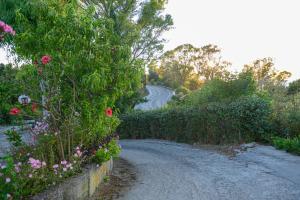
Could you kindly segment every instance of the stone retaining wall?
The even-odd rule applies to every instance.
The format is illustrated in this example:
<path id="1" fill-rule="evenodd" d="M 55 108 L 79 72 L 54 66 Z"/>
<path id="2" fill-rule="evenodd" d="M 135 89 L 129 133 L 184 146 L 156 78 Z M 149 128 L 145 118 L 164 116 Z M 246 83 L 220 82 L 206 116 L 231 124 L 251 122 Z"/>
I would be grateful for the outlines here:
<path id="1" fill-rule="evenodd" d="M 108 175 L 112 171 L 113 163 L 112 159 L 104 163 L 99 167 L 96 166 L 96 164 L 90 165 L 84 169 L 82 174 L 68 179 L 64 182 L 53 188 L 48 189 L 44 192 L 33 197 L 32 200 L 82 200 L 87 199 L 92 196 L 96 189 L 103 181 L 104 177 Z"/>

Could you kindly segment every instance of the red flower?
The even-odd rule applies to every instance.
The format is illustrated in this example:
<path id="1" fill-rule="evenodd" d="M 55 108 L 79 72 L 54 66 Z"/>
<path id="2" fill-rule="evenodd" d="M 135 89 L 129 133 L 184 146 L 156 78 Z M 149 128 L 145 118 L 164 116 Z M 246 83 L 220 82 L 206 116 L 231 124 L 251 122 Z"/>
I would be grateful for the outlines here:
<path id="1" fill-rule="evenodd" d="M 113 112 L 111 108 L 108 108 L 105 110 L 106 116 L 111 117 L 112 117 Z"/>
<path id="2" fill-rule="evenodd" d="M 47 55 L 46 55 L 42 57 L 41 60 L 42 64 L 46 65 L 47 64 L 51 61 L 51 57 Z"/>
<path id="3" fill-rule="evenodd" d="M 32 104 L 31 108 L 32 112 L 36 112 L 38 105 L 36 103 L 32 103 Z"/>
<path id="4" fill-rule="evenodd" d="M 9 113 L 11 115 L 17 115 L 22 111 L 20 109 L 16 108 L 12 108 Z"/>

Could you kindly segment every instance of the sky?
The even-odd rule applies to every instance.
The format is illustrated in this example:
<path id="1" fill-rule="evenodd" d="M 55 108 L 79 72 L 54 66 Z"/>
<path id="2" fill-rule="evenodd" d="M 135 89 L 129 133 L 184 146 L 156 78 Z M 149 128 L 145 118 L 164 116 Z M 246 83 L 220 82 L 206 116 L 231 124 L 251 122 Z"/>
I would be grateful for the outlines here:
<path id="1" fill-rule="evenodd" d="M 174 20 L 174 28 L 163 35 L 168 41 L 165 47 L 166 51 L 172 49 L 179 45 L 186 43 L 190 43 L 195 46 L 200 47 L 209 43 L 218 45 L 222 50 L 222 54 L 223 58 L 233 63 L 233 70 L 240 70 L 244 64 L 248 64 L 258 58 L 271 57 L 275 60 L 275 68 L 292 72 L 292 80 L 300 78 L 299 60 L 300 56 L 300 11 L 299 13 L 300 4 L 300 0 L 169 0 L 166 10 L 167 13 L 171 14 Z M 0 62 L 9 63 L 4 52 L 0 49 Z"/>
<path id="2" fill-rule="evenodd" d="M 300 79 L 300 50 L 299 52 L 300 44 L 300 0 L 170 0 L 166 8 L 166 12 L 172 15 L 174 22 L 174 29 L 163 35 L 168 41 L 165 47 L 166 50 L 170 50 L 181 44 L 189 43 L 195 46 L 200 47 L 210 43 L 218 45 L 222 50 L 222 57 L 227 60 L 233 63 L 233 70 L 241 70 L 244 64 L 248 64 L 259 58 L 270 57 L 274 59 L 276 69 L 289 71 L 293 74 L 291 80 Z"/>

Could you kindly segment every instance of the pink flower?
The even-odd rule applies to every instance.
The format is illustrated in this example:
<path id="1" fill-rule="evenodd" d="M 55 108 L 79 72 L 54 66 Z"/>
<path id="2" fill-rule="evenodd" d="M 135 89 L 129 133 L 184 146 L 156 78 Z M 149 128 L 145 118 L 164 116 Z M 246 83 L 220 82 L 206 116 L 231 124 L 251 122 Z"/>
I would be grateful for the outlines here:
<path id="1" fill-rule="evenodd" d="M 21 170 L 20 167 L 16 165 L 15 168 L 15 170 L 18 174 Z"/>
<path id="2" fill-rule="evenodd" d="M 77 150 L 76 153 L 77 156 L 80 157 L 82 156 L 82 152 L 79 150 Z"/>
<path id="3" fill-rule="evenodd" d="M 29 163 L 33 169 L 40 169 L 42 166 L 43 168 L 42 163 L 40 160 L 33 159 L 35 158 L 29 158 L 28 164 Z"/>
<path id="4" fill-rule="evenodd" d="M 3 29 L 6 24 L 2 21 L 0 19 L 0 28 L 2 28 Z"/>
<path id="5" fill-rule="evenodd" d="M 29 174 L 28 177 L 31 178 L 34 176 L 31 174 Z"/>
<path id="6" fill-rule="evenodd" d="M 12 35 L 15 35 L 16 33 L 11 26 L 10 26 L 6 24 L 2 21 L 0 21 L 0 28 L 1 30 L 0 31 L 8 33 Z"/>
<path id="7" fill-rule="evenodd" d="M 59 168 L 59 166 L 60 165 L 56 164 L 54 165 L 53 166 L 54 170 L 55 169 Z"/>
<path id="8" fill-rule="evenodd" d="M 46 55 L 41 58 L 42 64 L 46 65 L 47 64 L 51 61 L 51 57 L 47 55 Z"/>
<path id="9" fill-rule="evenodd" d="M 70 164 L 67 164 L 66 166 L 67 168 L 71 168 L 72 166 L 71 162 Z"/>
<path id="10" fill-rule="evenodd" d="M 4 32 L 9 33 L 11 33 L 13 31 L 12 27 L 6 24 L 3 28 Z"/>
<path id="11" fill-rule="evenodd" d="M 67 161 L 65 160 L 63 161 L 61 161 L 62 166 L 63 165 L 66 165 L 67 163 Z"/>
<path id="12" fill-rule="evenodd" d="M 6 184 L 7 183 L 11 182 L 11 180 L 8 176 L 5 180 L 6 180 Z"/>

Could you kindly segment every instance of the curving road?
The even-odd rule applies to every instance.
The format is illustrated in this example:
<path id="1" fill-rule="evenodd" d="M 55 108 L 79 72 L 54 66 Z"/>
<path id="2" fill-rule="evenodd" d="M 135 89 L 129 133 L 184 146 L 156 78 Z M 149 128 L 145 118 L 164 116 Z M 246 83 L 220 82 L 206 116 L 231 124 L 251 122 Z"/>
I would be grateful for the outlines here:
<path id="1" fill-rule="evenodd" d="M 147 102 L 139 104 L 135 106 L 135 109 L 146 110 L 151 110 L 160 108 L 164 106 L 167 102 L 171 100 L 171 99 L 174 94 L 175 93 L 171 90 L 161 86 L 157 86 L 147 85 L 146 87 L 149 93 L 150 94 L 146 97 L 147 101 Z"/>
<path id="2" fill-rule="evenodd" d="M 300 157 L 292 155 L 282 151 L 279 151 L 270 146 L 254 145 L 246 151 L 241 151 L 234 157 L 229 157 L 219 153 L 218 151 L 201 148 L 197 148 L 193 146 L 171 142 L 158 140 L 123 140 L 119 142 L 121 143 L 123 150 L 120 157 L 128 162 L 132 165 L 137 179 L 130 188 L 123 191 L 119 196 L 118 200 L 300 200 Z M 172 95 L 172 91 L 156 86 L 147 86 L 150 93 L 148 97 L 149 101 L 147 103 L 139 105 L 135 108 L 146 110 L 155 109 L 163 106 Z"/>
<path id="3" fill-rule="evenodd" d="M 300 157 L 291 155 L 282 151 L 277 151 L 272 147 L 259 145 L 244 152 L 231 159 L 212 150 L 208 150 L 194 147 L 189 145 L 157 140 L 124 140 L 120 142 L 123 148 L 121 158 L 127 160 L 136 168 L 137 180 L 132 187 L 121 195 L 120 200 L 300 200 Z"/>

